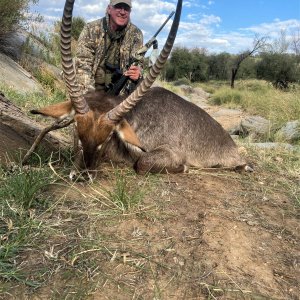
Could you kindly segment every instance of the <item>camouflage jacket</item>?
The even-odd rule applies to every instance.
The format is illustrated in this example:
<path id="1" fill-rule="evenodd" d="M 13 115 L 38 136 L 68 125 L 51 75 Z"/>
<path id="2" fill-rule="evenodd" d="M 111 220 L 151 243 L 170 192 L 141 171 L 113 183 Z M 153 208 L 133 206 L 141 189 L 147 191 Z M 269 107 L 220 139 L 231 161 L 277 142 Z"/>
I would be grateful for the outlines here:
<path id="1" fill-rule="evenodd" d="M 95 76 L 98 66 L 102 64 L 105 58 L 105 36 L 107 33 L 104 28 L 104 18 L 88 23 L 84 28 L 79 38 L 78 43 L 75 62 L 76 70 L 76 77 L 79 84 L 85 92 L 95 89 Z M 143 46 L 143 36 L 141 30 L 131 23 L 129 22 L 125 29 L 125 33 L 120 46 L 120 69 L 124 72 L 129 63 L 130 59 L 132 59 L 137 50 Z"/>

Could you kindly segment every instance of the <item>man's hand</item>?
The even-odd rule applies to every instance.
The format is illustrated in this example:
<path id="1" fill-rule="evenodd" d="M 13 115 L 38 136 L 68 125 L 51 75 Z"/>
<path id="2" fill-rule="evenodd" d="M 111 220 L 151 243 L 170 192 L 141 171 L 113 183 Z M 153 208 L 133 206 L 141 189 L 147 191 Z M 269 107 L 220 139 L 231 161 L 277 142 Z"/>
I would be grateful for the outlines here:
<path id="1" fill-rule="evenodd" d="M 124 75 L 129 77 L 131 80 L 136 81 L 141 77 L 141 70 L 139 66 L 135 66 L 133 65 L 131 66 L 130 66 L 128 70 L 125 73 L 124 71 Z"/>

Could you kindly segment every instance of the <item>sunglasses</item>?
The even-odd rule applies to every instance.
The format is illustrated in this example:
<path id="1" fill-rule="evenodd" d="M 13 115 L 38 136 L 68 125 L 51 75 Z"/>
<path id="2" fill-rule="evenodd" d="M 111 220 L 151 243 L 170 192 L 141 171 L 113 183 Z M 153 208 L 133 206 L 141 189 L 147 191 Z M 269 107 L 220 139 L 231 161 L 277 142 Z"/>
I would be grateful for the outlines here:
<path id="1" fill-rule="evenodd" d="M 123 10 L 127 12 L 130 12 L 131 10 L 131 8 L 126 4 L 120 3 L 113 6 L 113 7 L 116 11 L 120 12 L 119 11 Z"/>

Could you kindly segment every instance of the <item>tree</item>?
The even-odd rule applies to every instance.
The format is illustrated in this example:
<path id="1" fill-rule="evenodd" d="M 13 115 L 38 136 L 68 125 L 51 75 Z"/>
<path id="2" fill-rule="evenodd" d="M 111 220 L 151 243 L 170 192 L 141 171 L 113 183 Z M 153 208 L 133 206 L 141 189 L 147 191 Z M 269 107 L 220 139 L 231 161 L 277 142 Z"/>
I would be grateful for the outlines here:
<path id="1" fill-rule="evenodd" d="M 38 3 L 38 0 L 1 0 L 0 5 L 0 38 L 4 37 L 8 34 L 15 31 L 20 27 L 26 27 L 29 21 L 40 19 L 40 16 L 36 17 L 32 16 L 33 15 L 28 14 L 30 4 L 34 4 Z"/>
<path id="2" fill-rule="evenodd" d="M 207 75 L 208 64 L 207 63 L 207 53 L 206 49 L 200 48 L 195 48 L 190 51 L 191 56 L 190 71 L 190 76 L 189 80 L 192 82 L 206 81 L 208 76 Z"/>
<path id="3" fill-rule="evenodd" d="M 208 79 L 222 80 L 226 80 L 228 79 L 229 69 L 229 64 L 231 56 L 229 53 L 224 52 L 219 54 L 214 54 L 207 57 L 208 71 Z"/>
<path id="4" fill-rule="evenodd" d="M 293 33 L 291 42 L 290 46 L 291 48 L 298 57 L 300 54 L 300 27 L 298 28 L 297 29 L 294 33 Z"/>
<path id="5" fill-rule="evenodd" d="M 298 63 L 295 55 L 288 54 L 284 53 L 272 53 L 266 52 L 261 55 L 261 58 L 257 65 L 257 76 L 259 79 L 263 79 L 271 81 L 276 88 L 288 88 L 290 82 L 296 82 L 299 78 L 300 72 Z"/>
<path id="6" fill-rule="evenodd" d="M 0 3 L 0 51 L 10 55 L 14 56 L 14 46 L 10 39 L 16 31 L 20 28 L 27 29 L 31 21 L 41 21 L 42 19 L 40 15 L 35 16 L 28 13 L 29 11 L 30 4 L 34 4 L 38 3 L 38 0 L 1 0 Z"/>
<path id="7" fill-rule="evenodd" d="M 258 38 L 256 37 L 254 40 L 254 45 L 252 49 L 253 50 L 248 50 L 244 52 L 243 52 L 237 56 L 236 57 L 231 70 L 231 86 L 232 90 L 234 88 L 234 84 L 236 77 L 238 71 L 242 62 L 247 58 L 253 55 L 266 46 L 266 37 Z"/>
<path id="8" fill-rule="evenodd" d="M 170 60 L 170 62 L 172 66 L 172 72 L 173 78 L 170 80 L 176 80 L 180 78 L 186 78 L 190 80 L 191 79 L 191 75 L 192 63 L 191 55 L 188 49 L 184 47 L 176 47 L 172 52 Z"/>
<path id="9" fill-rule="evenodd" d="M 277 53 L 281 54 L 286 53 L 289 47 L 290 47 L 290 43 L 288 39 L 287 40 L 286 30 L 281 30 L 279 35 L 278 38 L 274 39 L 272 43 L 268 45 L 269 51 L 269 52 L 273 53 Z"/>
<path id="10" fill-rule="evenodd" d="M 77 41 L 86 23 L 85 19 L 83 17 L 77 16 L 79 17 L 73 17 L 72 19 L 72 23 L 71 34 L 72 38 L 76 40 Z M 56 33 L 60 33 L 61 21 L 56 21 L 54 24 L 54 32 Z"/>
<path id="11" fill-rule="evenodd" d="M 55 63 L 57 66 L 61 64 L 60 45 L 60 35 L 61 21 L 56 21 L 54 24 L 54 30 L 48 35 L 47 36 L 45 40 L 47 46 L 54 54 L 55 59 Z M 75 54 L 77 43 L 77 41 L 79 37 L 81 32 L 85 26 L 86 22 L 83 17 L 73 17 L 72 20 L 72 27 L 71 31 L 72 41 L 72 47 L 73 57 Z"/>

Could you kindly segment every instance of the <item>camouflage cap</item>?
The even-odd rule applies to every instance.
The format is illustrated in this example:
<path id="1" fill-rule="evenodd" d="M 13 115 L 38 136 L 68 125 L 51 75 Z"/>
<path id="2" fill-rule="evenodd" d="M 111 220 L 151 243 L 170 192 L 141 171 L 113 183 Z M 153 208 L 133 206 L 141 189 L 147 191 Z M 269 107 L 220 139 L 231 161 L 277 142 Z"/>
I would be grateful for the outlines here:
<path id="1" fill-rule="evenodd" d="M 120 4 L 118 3 L 123 3 L 127 4 L 130 8 L 132 7 L 131 0 L 110 0 L 110 5 L 114 6 L 115 5 Z"/>

